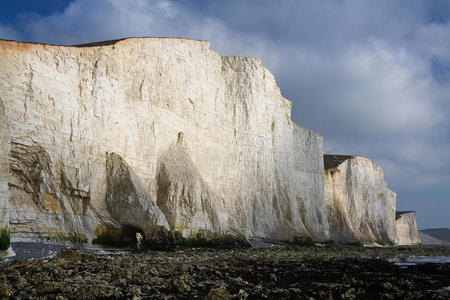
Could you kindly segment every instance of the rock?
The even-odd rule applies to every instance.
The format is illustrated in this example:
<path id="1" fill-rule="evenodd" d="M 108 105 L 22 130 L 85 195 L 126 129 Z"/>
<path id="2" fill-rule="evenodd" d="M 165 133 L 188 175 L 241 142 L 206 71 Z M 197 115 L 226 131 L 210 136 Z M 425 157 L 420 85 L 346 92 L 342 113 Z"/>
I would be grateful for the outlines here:
<path id="1" fill-rule="evenodd" d="M 248 293 L 241 289 L 240 289 L 238 293 L 235 298 L 236 299 L 242 300 L 246 300 L 248 297 L 249 296 Z"/>
<path id="2" fill-rule="evenodd" d="M 6 279 L 7 278 L 0 278 L 0 295 L 2 298 L 5 297 L 9 297 L 13 295 L 14 291 L 14 290 L 8 283 Z"/>
<path id="3" fill-rule="evenodd" d="M 131 270 L 124 270 L 120 269 L 112 272 L 111 275 L 110 279 L 112 283 L 113 282 L 116 281 L 120 279 L 123 279 L 127 281 L 131 280 L 132 276 L 132 274 Z"/>
<path id="4" fill-rule="evenodd" d="M 93 254 L 88 253 L 77 250 L 66 249 L 62 249 L 57 255 L 58 259 L 68 260 L 73 261 L 93 261 L 97 260 L 97 257 Z"/>
<path id="5" fill-rule="evenodd" d="M 207 300 L 226 300 L 231 299 L 231 296 L 224 286 L 222 286 L 218 288 L 212 288 L 209 292 L 204 299 Z"/>
<path id="6" fill-rule="evenodd" d="M 414 211 L 396 211 L 396 219 L 395 223 L 396 229 L 396 234 L 395 243 L 399 245 L 417 245 L 421 244 L 419 233 L 417 226 L 416 219 L 416 215 Z"/>
<path id="7" fill-rule="evenodd" d="M 237 231 L 248 237 L 284 240 L 304 234 L 316 240 L 328 240 L 328 224 L 324 213 L 322 135 L 298 126 L 290 119 L 291 103 L 283 98 L 272 74 L 255 58 L 222 57 L 210 50 L 208 42 L 182 39 L 135 38 L 89 45 L 70 47 L 0 41 L 0 101 L 5 113 L 0 118 L 0 128 L 5 131 L 0 150 L 0 161 L 3 167 L 10 161 L 13 177 L 0 176 L 0 204 L 9 199 L 10 229 L 14 241 L 42 239 L 66 240 L 75 232 L 81 232 L 91 241 L 98 226 L 104 224 L 134 226 L 148 234 L 156 216 L 156 222 L 182 232 L 185 237 L 203 229 L 217 233 Z M 9 156 L 6 149 L 9 140 L 14 150 Z M 19 174 L 22 166 L 28 174 Z M 130 218 L 135 213 L 141 220 Z"/>
<path id="8" fill-rule="evenodd" d="M 326 210 L 328 218 L 330 236 L 332 240 L 345 243 L 384 244 L 393 243 L 395 239 L 395 216 L 396 194 L 387 188 L 382 169 L 367 158 L 354 156 L 324 155 L 325 172 L 324 183 Z"/>
<path id="9" fill-rule="evenodd" d="M 33 260 L 9 261 L 0 263 L 0 294 L 6 289 L 11 298 L 56 298 L 60 296 L 72 299 L 130 299 L 135 297 L 164 299 L 185 298 L 194 299 L 203 298 L 209 294 L 208 299 L 262 299 L 291 299 L 295 298 L 336 299 L 344 298 L 369 299 L 377 299 L 389 296 L 394 299 L 412 298 L 448 299 L 448 294 L 441 289 L 449 285 L 450 264 L 419 264 L 402 268 L 386 260 L 388 258 L 404 259 L 412 256 L 449 257 L 450 247 L 347 247 L 336 244 L 332 247 L 288 248 L 227 250 L 189 249 L 183 251 L 165 252 L 153 251 L 145 255 L 129 253 L 110 256 L 98 255 L 96 261 L 60 260 Z M 28 282 L 22 289 L 17 284 L 22 278 Z M 312 256 L 310 260 L 301 259 L 306 252 Z M 152 268 L 159 269 L 158 275 L 153 275 Z M 227 266 L 227 272 L 223 271 L 224 261 Z M 273 280 L 272 274 L 277 275 L 277 281 Z M 189 268 L 179 268 L 182 264 Z M 172 267 L 166 267 L 171 263 Z"/>
<path id="10" fill-rule="evenodd" d="M 243 279 L 241 277 L 237 277 L 235 278 L 231 278 L 229 279 L 229 283 L 233 285 L 237 285 L 238 286 L 243 285 Z"/>
<path id="11" fill-rule="evenodd" d="M 181 275 L 177 277 L 170 280 L 169 279 L 168 285 L 168 289 L 176 294 L 184 294 L 191 291 L 190 283 L 192 282 L 192 278 L 191 278 L 187 275 Z"/>
<path id="12" fill-rule="evenodd" d="M 28 284 L 27 280 L 23 277 L 19 275 L 19 276 L 16 277 L 15 282 L 15 286 L 17 290 L 21 290 L 27 286 Z"/>
<path id="13" fill-rule="evenodd" d="M 129 293 L 135 297 L 138 297 L 142 292 L 140 287 L 138 286 L 131 286 L 129 289 Z M 135 299 L 134 297 L 133 299 Z"/>
<path id="14" fill-rule="evenodd" d="M 101 299 L 112 298 L 118 298 L 119 293 L 117 287 L 101 282 L 103 283 L 97 283 L 89 285 L 84 285 L 80 288 L 76 290 L 72 297 L 78 299 L 96 299 L 103 298 Z"/>

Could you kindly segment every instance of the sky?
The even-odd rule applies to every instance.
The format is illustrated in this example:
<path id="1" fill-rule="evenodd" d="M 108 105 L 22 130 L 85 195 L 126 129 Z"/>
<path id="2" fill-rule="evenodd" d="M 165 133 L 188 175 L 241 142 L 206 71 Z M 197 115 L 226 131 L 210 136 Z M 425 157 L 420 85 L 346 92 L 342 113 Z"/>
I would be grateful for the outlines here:
<path id="1" fill-rule="evenodd" d="M 0 38 L 67 45 L 127 37 L 152 36 L 183 37 L 210 41 L 212 49 L 223 55 L 258 57 L 274 74 L 284 96 L 293 102 L 292 119 L 300 125 L 321 132 L 324 137 L 324 153 L 360 155 L 371 159 L 382 167 L 389 187 L 397 193 L 397 210 L 416 210 L 419 228 L 450 227 L 450 1 L 446 0 L 278 0 L 190 0 L 16 0 L 1 2 L 0 7 Z"/>

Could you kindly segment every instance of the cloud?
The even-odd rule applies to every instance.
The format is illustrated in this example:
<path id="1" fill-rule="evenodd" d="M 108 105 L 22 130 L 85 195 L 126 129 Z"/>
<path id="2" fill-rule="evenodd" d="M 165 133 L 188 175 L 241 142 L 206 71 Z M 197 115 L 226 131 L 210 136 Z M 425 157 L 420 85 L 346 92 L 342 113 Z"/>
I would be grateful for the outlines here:
<path id="1" fill-rule="evenodd" d="M 253 34 L 247 35 L 238 33 L 232 30 L 223 22 L 217 18 L 199 13 L 172 0 L 133 0 L 129 1 L 111 0 L 75 0 L 62 12 L 44 17 L 29 23 L 23 29 L 24 35 L 31 41 L 70 45 L 102 40 L 107 40 L 128 37 L 150 36 L 167 37 L 180 37 L 212 41 L 214 48 L 220 50 L 222 55 L 264 56 L 268 60 L 275 60 L 274 53 L 266 50 L 272 47 L 271 42 Z"/>
<path id="2" fill-rule="evenodd" d="M 293 102 L 293 118 L 298 124 L 323 132 L 326 152 L 358 154 L 372 158 L 383 167 L 391 186 L 400 189 L 422 186 L 448 185 L 450 164 L 449 158 L 450 148 L 450 81 L 450 23 L 436 5 L 424 0 L 374 1 L 368 0 L 314 1 L 310 0 L 260 1 L 230 0 L 226 1 L 136 0 L 125 1 L 115 0 L 75 0 L 62 12 L 34 19 L 17 30 L 22 38 L 41 42 L 73 44 L 132 36 L 170 36 L 209 40 L 213 49 L 224 55 L 257 56 L 274 72 L 284 95 Z M 0 35 L 18 36 L 14 31 L 9 31 L 0 26 Z"/>
<path id="3" fill-rule="evenodd" d="M 12 28 L 11 27 L 0 24 L 0 39 L 12 40 L 16 40 L 19 38 L 19 34 Z"/>

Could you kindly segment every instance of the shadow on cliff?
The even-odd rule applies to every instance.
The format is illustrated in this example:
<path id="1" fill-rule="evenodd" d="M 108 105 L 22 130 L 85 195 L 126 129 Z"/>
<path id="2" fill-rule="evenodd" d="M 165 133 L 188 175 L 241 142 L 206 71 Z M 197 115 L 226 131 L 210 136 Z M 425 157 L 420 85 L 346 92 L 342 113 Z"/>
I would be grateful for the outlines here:
<path id="1" fill-rule="evenodd" d="M 87 241 L 91 220 L 98 220 L 100 217 L 91 206 L 89 192 L 80 191 L 75 188 L 67 177 L 61 163 L 54 166 L 47 151 L 40 145 L 33 142 L 20 143 L 12 140 L 11 145 L 9 166 L 11 175 L 9 183 L 10 222 L 12 233 L 16 236 L 27 239 L 36 236 L 45 240 L 68 241 Z M 59 179 L 62 183 L 61 189 L 57 189 Z M 23 223 L 23 219 L 27 220 L 25 228 Z M 60 174 L 54 171 L 60 169 Z"/>
<path id="2" fill-rule="evenodd" d="M 145 189 L 137 176 L 121 156 L 115 153 L 107 153 L 106 158 L 107 183 L 106 200 L 106 206 L 112 217 L 123 226 L 129 226 L 141 229 L 147 237 L 151 237 L 155 235 L 159 226 L 168 227 L 166 218 L 161 210 L 155 204 L 148 193 Z"/>
<path id="3" fill-rule="evenodd" d="M 201 176 L 193 162 L 184 148 L 183 133 L 179 133 L 178 140 L 166 151 L 159 157 L 156 174 L 157 194 L 157 204 L 166 217 L 171 229 L 180 231 L 192 229 L 202 229 L 214 232 L 220 232 L 222 228 L 219 218 L 217 204 L 220 200 L 204 180 Z"/>

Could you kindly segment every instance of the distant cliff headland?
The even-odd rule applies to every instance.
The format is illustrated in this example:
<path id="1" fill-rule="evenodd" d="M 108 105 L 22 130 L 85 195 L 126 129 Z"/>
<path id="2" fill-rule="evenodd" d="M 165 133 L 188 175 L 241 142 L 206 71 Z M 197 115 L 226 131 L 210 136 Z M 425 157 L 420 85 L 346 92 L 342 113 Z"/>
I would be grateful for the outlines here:
<path id="1" fill-rule="evenodd" d="M 432 245 L 450 245 L 450 228 L 431 228 L 433 229 L 428 229 L 420 230 L 419 232 L 420 238 L 423 244 Z"/>
<path id="2" fill-rule="evenodd" d="M 173 38 L 131 38 L 69 47 L 4 41 L 0 41 L 0 223 L 3 248 L 7 248 L 10 241 L 43 241 L 89 243 L 120 243 L 139 235 L 149 241 L 163 239 L 189 241 L 251 238 L 284 241 L 305 241 L 374 244 L 420 244 L 414 214 L 396 221 L 396 194 L 387 188 L 381 168 L 366 158 L 354 156 L 324 155 L 322 134 L 296 125 L 291 119 L 291 102 L 283 98 L 273 76 L 256 58 L 222 57 L 210 50 L 208 42 Z"/>

